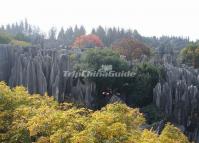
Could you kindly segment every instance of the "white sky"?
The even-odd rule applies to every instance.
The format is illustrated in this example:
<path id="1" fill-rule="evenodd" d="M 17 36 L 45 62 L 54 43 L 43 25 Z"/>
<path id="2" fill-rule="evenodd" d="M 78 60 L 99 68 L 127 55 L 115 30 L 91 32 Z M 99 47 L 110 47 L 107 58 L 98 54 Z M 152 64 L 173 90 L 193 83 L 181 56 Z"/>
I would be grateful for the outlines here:
<path id="1" fill-rule="evenodd" d="M 140 34 L 147 36 L 160 36 L 162 35 L 189 36 L 192 40 L 199 39 L 199 0 L 0 0 L 0 25 L 14 22 L 22 20 L 26 18 L 28 19 L 29 23 L 39 26 L 42 30 L 46 32 L 50 27 L 55 26 L 59 28 L 62 26 L 66 27 L 76 25 L 84 25 L 89 31 L 92 27 L 96 27 L 99 25 L 110 27 L 113 26 L 117 26 L 125 28 L 137 29 Z"/>

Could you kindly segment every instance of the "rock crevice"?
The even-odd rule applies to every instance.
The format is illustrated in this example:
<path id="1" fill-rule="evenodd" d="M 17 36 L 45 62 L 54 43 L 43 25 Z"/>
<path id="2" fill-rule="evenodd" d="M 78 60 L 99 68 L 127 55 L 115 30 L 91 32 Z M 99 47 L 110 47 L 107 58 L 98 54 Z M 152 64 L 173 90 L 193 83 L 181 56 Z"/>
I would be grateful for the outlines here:
<path id="1" fill-rule="evenodd" d="M 96 97 L 96 92 L 95 94 L 96 88 L 95 84 L 86 80 L 83 84 L 79 79 L 75 86 L 73 83 L 75 79 L 68 77 L 64 77 L 64 71 L 71 71 L 70 59 L 68 55 L 68 49 L 43 49 L 35 47 L 14 47 L 10 45 L 0 45 L 0 80 L 6 81 L 9 86 L 13 87 L 21 85 L 25 86 L 31 94 L 36 93 L 43 95 L 47 92 L 50 96 L 54 96 L 59 102 L 68 101 L 74 102 L 82 105 L 86 107 L 92 108 L 96 105 L 92 102 L 94 102 Z"/>
<path id="2" fill-rule="evenodd" d="M 199 127 L 199 90 L 198 92 L 199 84 L 198 75 L 199 71 L 191 68 L 185 68 L 175 67 L 171 65 L 167 64 L 165 64 L 165 71 L 166 75 L 165 80 L 158 83 L 154 89 L 154 102 L 159 109 L 161 109 L 172 122 L 184 127 L 186 132 L 190 138 L 198 143 L 199 141 L 199 131 L 198 133 Z"/>

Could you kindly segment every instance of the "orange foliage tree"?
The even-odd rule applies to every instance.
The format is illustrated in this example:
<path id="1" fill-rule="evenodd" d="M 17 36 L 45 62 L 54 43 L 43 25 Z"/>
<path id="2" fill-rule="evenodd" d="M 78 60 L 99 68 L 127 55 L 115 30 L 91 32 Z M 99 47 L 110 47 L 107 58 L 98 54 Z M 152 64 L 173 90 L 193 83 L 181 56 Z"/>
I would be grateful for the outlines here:
<path id="1" fill-rule="evenodd" d="M 87 48 L 102 47 L 103 45 L 103 44 L 101 40 L 97 35 L 91 34 L 89 35 L 83 35 L 76 38 L 75 42 L 74 42 L 72 47 L 77 48 Z"/>
<path id="2" fill-rule="evenodd" d="M 134 40 L 131 38 L 124 38 L 114 43 L 112 46 L 113 49 L 120 53 L 120 54 L 125 56 L 127 60 L 132 60 L 133 58 L 138 59 L 139 59 L 144 55 L 148 57 L 150 56 L 151 52 L 150 53 L 150 48 L 143 44 L 139 42 Z"/>

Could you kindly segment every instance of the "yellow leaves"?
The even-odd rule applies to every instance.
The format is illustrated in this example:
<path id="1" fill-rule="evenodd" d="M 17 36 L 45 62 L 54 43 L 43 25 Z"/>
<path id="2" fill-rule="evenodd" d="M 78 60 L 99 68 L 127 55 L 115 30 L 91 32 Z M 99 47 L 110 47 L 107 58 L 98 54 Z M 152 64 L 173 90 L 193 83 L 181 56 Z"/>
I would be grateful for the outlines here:
<path id="1" fill-rule="evenodd" d="M 28 42 L 16 40 L 12 40 L 10 43 L 13 45 L 17 46 L 26 47 L 33 45 L 32 44 Z"/>
<path id="2" fill-rule="evenodd" d="M 0 133 L 0 141 L 3 143 L 5 143 L 9 137 L 8 134 L 4 133 Z"/>
<path id="3" fill-rule="evenodd" d="M 123 104 L 117 103 L 114 104 L 110 104 L 105 107 L 101 110 L 94 112 L 91 117 L 90 121 L 85 128 L 85 131 L 89 132 L 88 133 L 88 135 L 92 135 L 97 141 L 101 142 L 105 141 L 110 142 L 124 142 L 130 139 L 131 133 L 134 130 L 138 129 L 139 125 L 143 123 L 144 121 L 143 115 L 139 113 L 137 109 L 134 109 L 130 108 Z"/>
<path id="4" fill-rule="evenodd" d="M 139 126 L 143 124 L 145 120 L 143 116 L 138 109 L 132 109 L 124 104 L 118 103 L 110 104 L 98 111 L 93 112 L 93 111 L 83 108 L 78 108 L 69 103 L 58 104 L 52 97 L 36 95 L 29 95 L 24 87 L 17 87 L 11 90 L 4 82 L 0 82 L 0 112 L 0 131 L 4 130 L 4 134 L 0 133 L 0 142 L 20 142 L 53 143 L 98 143 L 102 142 L 113 143 L 180 143 L 188 143 L 187 138 L 180 132 L 181 131 L 168 123 L 160 136 L 149 130 L 140 131 Z"/>
<path id="5" fill-rule="evenodd" d="M 130 134 L 130 136 L 127 141 L 124 142 L 126 143 L 140 143 L 141 139 L 141 132 L 142 134 L 141 130 L 133 130 Z"/>
<path id="6" fill-rule="evenodd" d="M 117 122 L 118 123 L 113 123 L 112 125 L 108 127 L 109 131 L 108 139 L 115 138 L 119 136 L 123 136 L 126 135 L 127 131 L 126 124 L 124 124 Z"/>
<path id="7" fill-rule="evenodd" d="M 154 131 L 144 130 L 142 133 L 140 143 L 159 143 L 158 139 L 158 135 L 153 132 Z"/>
<path id="8" fill-rule="evenodd" d="M 117 112 L 121 112 L 125 113 L 129 112 L 129 109 L 131 109 L 124 104 L 119 104 L 115 103 L 113 104 L 109 104 L 102 109 L 102 111 L 108 111 Z"/>
<path id="9" fill-rule="evenodd" d="M 159 137 L 160 142 L 162 143 L 166 142 L 167 143 L 189 143 L 189 142 L 187 138 L 180 130 L 169 123 L 167 123 L 160 136 Z"/>
<path id="10" fill-rule="evenodd" d="M 92 119 L 93 117 L 94 121 L 106 122 L 107 125 L 112 123 L 115 121 L 113 120 L 117 120 L 116 119 L 115 115 L 108 112 L 103 112 L 97 111 L 92 114 Z"/>
<path id="11" fill-rule="evenodd" d="M 77 134 L 73 135 L 73 137 L 71 139 L 71 143 L 93 143 L 97 142 L 97 141 L 93 135 L 91 133 L 90 135 L 90 131 L 89 133 L 86 129 L 85 131 L 83 131 Z"/>
<path id="12" fill-rule="evenodd" d="M 11 89 L 7 86 L 5 82 L 0 82 L 0 94 L 4 94 L 4 96 L 9 95 L 9 94 L 11 91 Z"/>
<path id="13" fill-rule="evenodd" d="M 105 107 L 101 110 L 94 113 L 93 112 L 93 117 L 97 119 L 98 120 L 102 121 L 104 119 L 108 122 L 118 122 L 125 123 L 128 127 L 132 128 L 136 128 L 143 124 L 145 121 L 144 117 L 143 116 L 139 111 L 138 109 L 133 109 L 129 107 L 124 104 L 116 103 L 112 104 L 110 104 Z"/>
<path id="14" fill-rule="evenodd" d="M 72 108 L 73 108 L 74 105 L 71 103 L 60 103 L 58 107 L 59 110 L 68 110 Z"/>
<path id="15" fill-rule="evenodd" d="M 71 137 L 70 133 L 65 131 L 65 130 L 60 129 L 58 130 L 54 133 L 54 134 L 50 136 L 50 142 L 53 143 L 64 143 L 69 142 L 70 137 Z"/>
<path id="16" fill-rule="evenodd" d="M 28 96 L 28 92 L 25 88 L 21 86 L 18 86 L 14 88 L 13 91 L 18 97 L 18 95 L 21 96 Z"/>
<path id="17" fill-rule="evenodd" d="M 36 143 L 50 143 L 50 141 L 49 137 L 40 137 L 37 141 Z"/>
<path id="18" fill-rule="evenodd" d="M 40 133 L 44 134 L 48 134 L 48 136 L 51 131 L 51 127 L 50 125 L 54 122 L 50 122 L 52 121 L 52 117 L 51 114 L 56 111 L 48 107 L 40 107 L 42 108 L 38 108 L 35 114 L 36 115 L 29 119 L 29 121 L 27 123 L 27 128 L 29 129 L 30 133 L 31 136 L 35 136 Z"/>

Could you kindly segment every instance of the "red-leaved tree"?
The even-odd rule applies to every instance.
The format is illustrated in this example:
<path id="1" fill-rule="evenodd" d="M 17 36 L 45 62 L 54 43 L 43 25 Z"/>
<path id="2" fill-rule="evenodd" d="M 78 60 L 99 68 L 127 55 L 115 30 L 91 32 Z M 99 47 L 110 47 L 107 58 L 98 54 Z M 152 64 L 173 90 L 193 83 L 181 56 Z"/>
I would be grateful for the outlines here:
<path id="1" fill-rule="evenodd" d="M 101 40 L 97 35 L 91 34 L 89 35 L 84 35 L 80 36 L 75 39 L 75 42 L 74 42 L 72 47 L 77 48 L 87 48 L 102 47 L 103 45 L 103 44 Z"/>
<path id="2" fill-rule="evenodd" d="M 120 54 L 125 56 L 127 60 L 132 60 L 133 58 L 137 59 L 141 58 L 142 55 L 149 56 L 150 56 L 150 48 L 143 44 L 139 42 L 134 40 L 131 38 L 124 38 L 116 42 L 112 45 L 113 50 L 115 50 L 120 53 Z"/>

